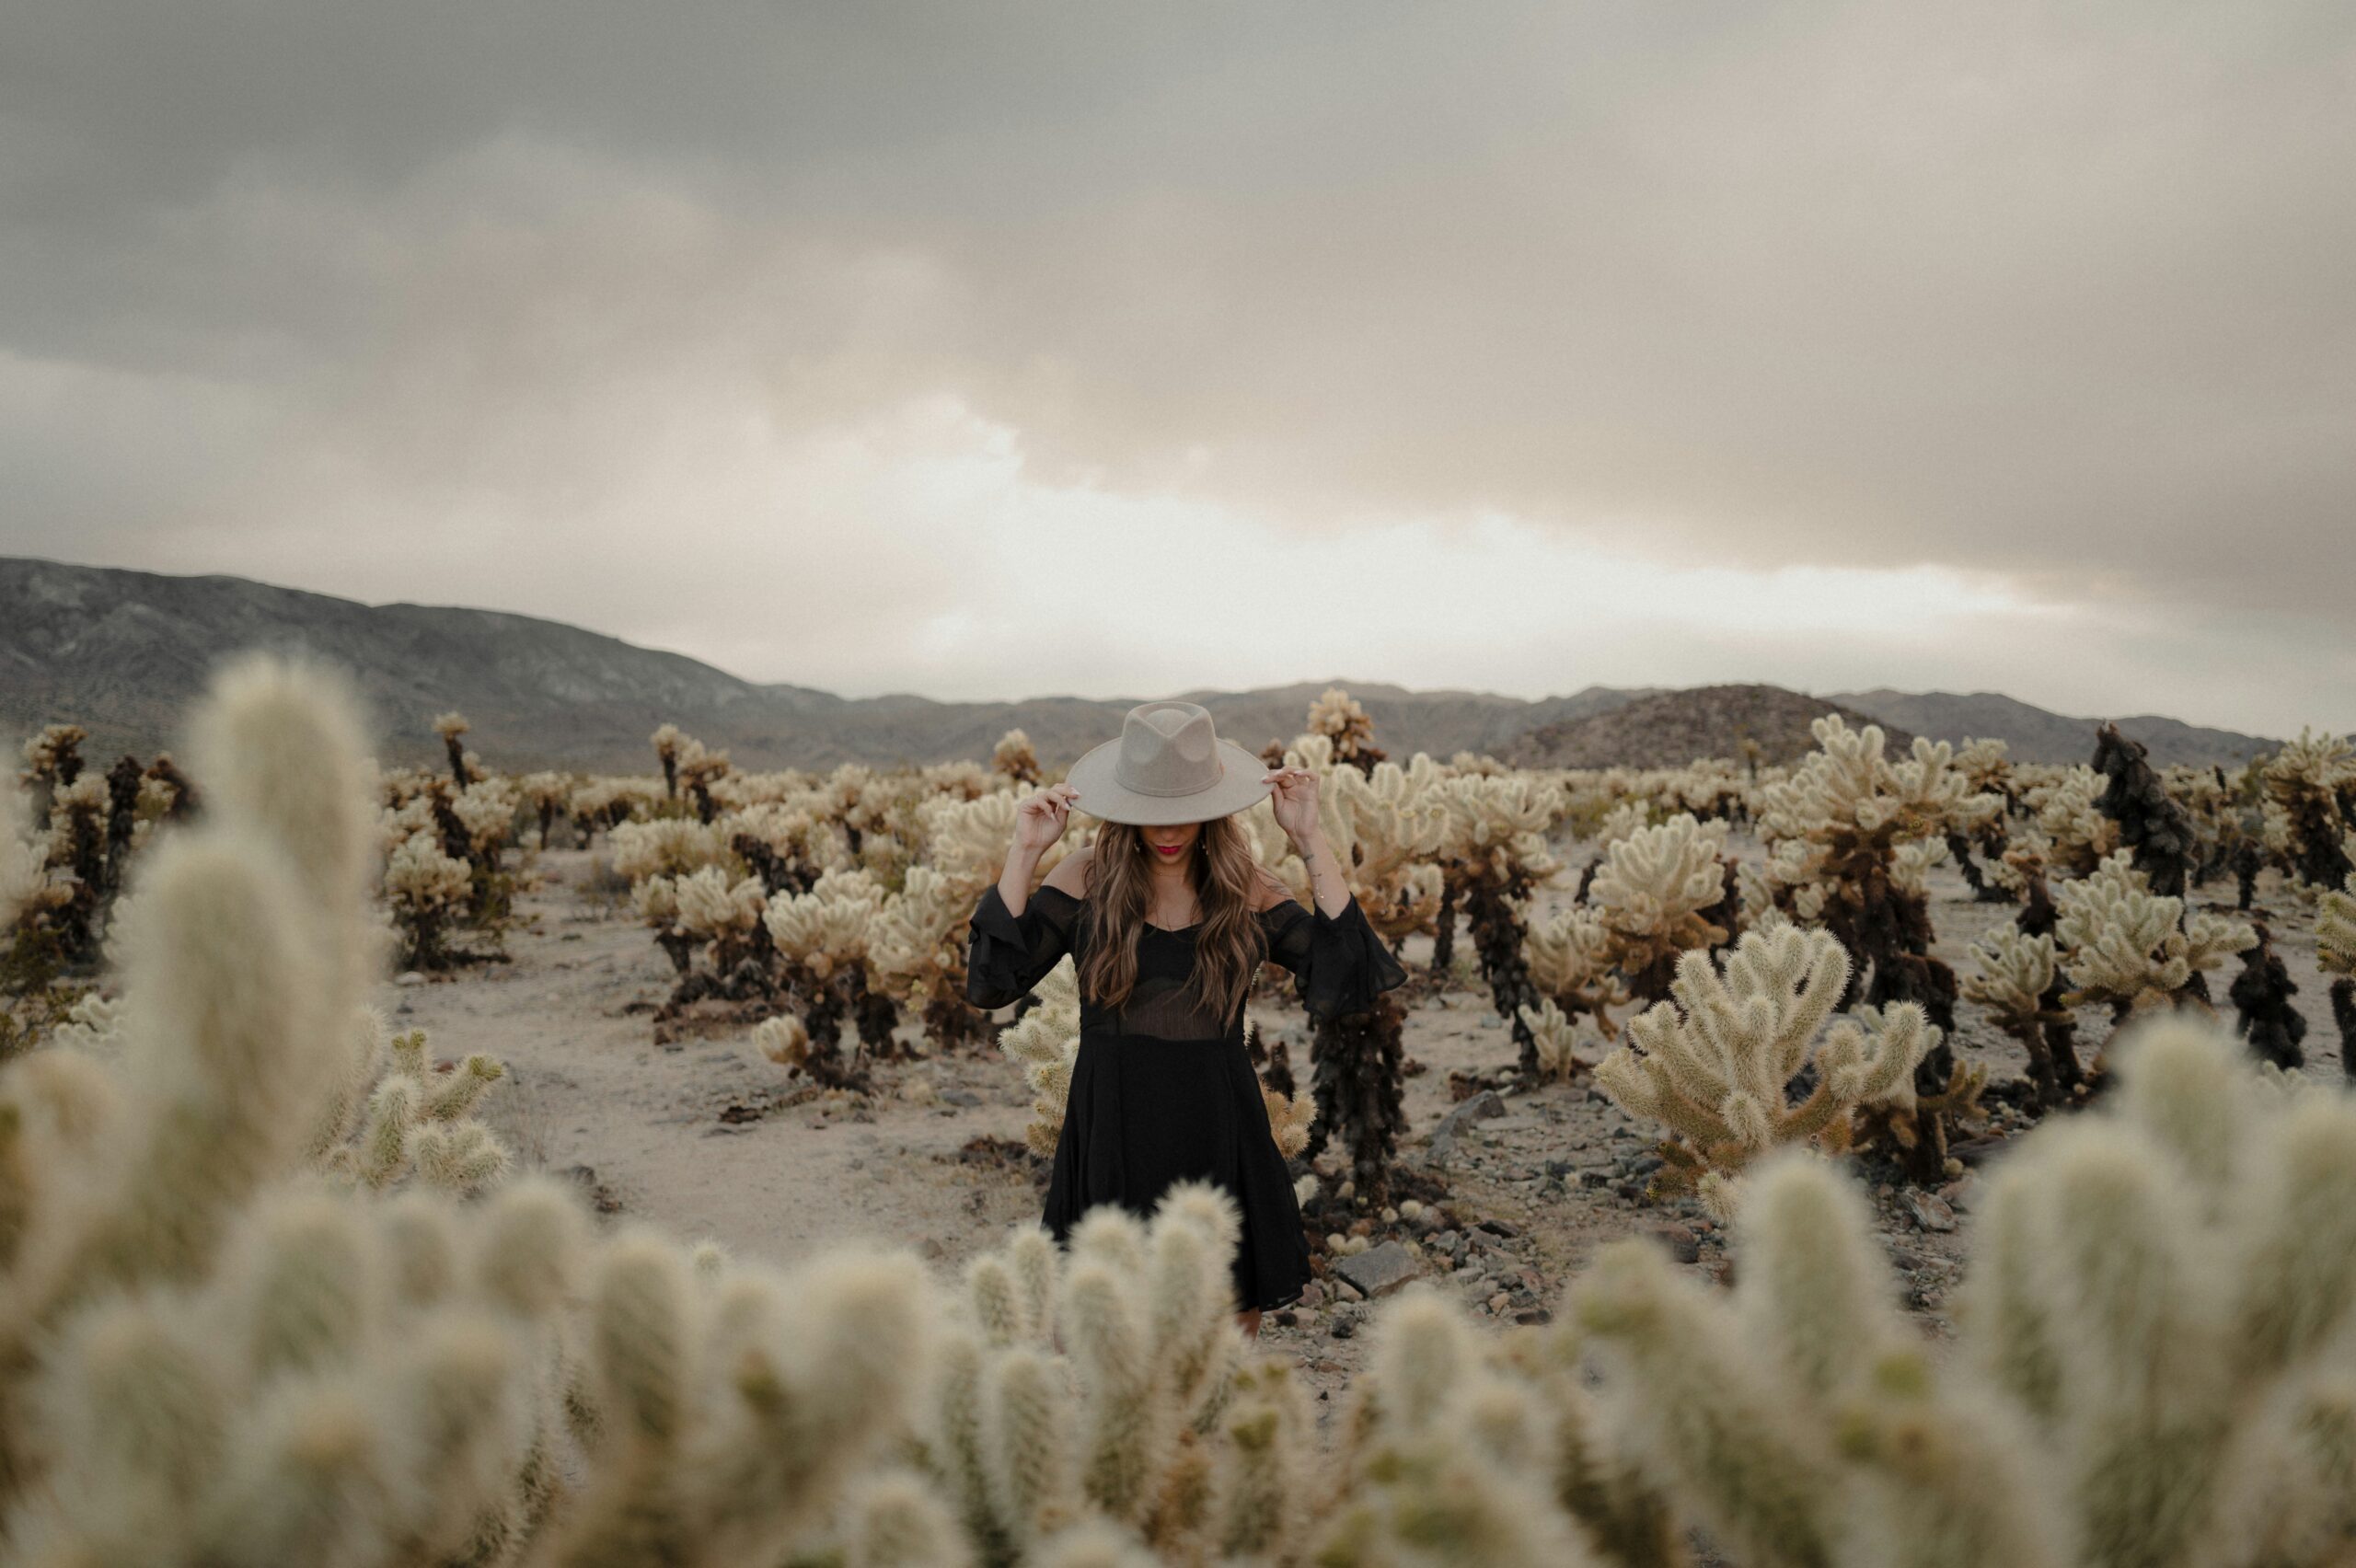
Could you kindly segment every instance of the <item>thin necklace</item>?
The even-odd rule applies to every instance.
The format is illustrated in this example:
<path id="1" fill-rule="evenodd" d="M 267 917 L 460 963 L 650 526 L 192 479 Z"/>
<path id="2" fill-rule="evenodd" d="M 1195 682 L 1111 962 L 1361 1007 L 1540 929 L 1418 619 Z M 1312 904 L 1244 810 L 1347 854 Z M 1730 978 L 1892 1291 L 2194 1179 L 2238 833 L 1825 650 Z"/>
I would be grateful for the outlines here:
<path id="1" fill-rule="evenodd" d="M 1185 925 L 1172 928 L 1160 926 L 1148 919 L 1144 923 L 1154 929 L 1163 931 L 1169 934 L 1176 934 L 1202 923 L 1200 912 L 1199 898 L 1192 894 L 1190 889 L 1190 903 L 1194 905 L 1197 917 Z"/>

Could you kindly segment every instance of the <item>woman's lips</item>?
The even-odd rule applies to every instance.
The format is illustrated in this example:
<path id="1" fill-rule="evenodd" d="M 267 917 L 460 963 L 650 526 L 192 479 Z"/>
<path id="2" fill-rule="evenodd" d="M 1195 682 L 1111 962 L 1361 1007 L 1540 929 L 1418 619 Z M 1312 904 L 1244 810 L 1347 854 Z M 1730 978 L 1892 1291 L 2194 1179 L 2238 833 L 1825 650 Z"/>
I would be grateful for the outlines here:
<path id="1" fill-rule="evenodd" d="M 1175 846 L 1155 846 L 1156 852 L 1164 855 L 1177 854 L 1179 847 Z"/>

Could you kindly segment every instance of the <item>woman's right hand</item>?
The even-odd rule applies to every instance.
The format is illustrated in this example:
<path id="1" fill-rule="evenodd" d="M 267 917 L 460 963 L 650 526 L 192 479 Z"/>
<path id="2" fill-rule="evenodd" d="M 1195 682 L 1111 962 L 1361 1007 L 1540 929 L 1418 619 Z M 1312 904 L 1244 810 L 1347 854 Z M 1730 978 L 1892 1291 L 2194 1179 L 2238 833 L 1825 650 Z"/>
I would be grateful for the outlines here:
<path id="1" fill-rule="evenodd" d="M 1013 850 L 1018 854 L 1039 855 L 1059 839 L 1065 829 L 1070 806 L 1080 792 L 1069 782 L 1059 782 L 1032 794 L 1018 804 Z"/>

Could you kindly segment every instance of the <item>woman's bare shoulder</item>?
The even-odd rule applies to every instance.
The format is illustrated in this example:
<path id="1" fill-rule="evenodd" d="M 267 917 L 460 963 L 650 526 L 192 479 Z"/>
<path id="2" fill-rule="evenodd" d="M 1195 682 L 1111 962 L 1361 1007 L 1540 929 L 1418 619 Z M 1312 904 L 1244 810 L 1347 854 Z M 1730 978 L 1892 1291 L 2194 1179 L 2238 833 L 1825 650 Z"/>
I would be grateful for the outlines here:
<path id="1" fill-rule="evenodd" d="M 1254 863 L 1254 883 L 1253 907 L 1254 913 L 1264 913 L 1294 899 L 1290 888 L 1264 865 Z"/>
<path id="2" fill-rule="evenodd" d="M 1083 846 L 1066 854 L 1048 873 L 1042 885 L 1054 888 L 1073 898 L 1085 898 L 1094 847 Z"/>

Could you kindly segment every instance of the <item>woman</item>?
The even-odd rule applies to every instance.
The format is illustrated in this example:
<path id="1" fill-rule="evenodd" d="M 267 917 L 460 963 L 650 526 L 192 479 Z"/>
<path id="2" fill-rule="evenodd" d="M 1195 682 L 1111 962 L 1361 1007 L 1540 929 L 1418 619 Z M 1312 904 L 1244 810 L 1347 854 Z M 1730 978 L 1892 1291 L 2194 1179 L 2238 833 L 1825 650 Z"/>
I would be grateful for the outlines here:
<path id="1" fill-rule="evenodd" d="M 1233 1194 L 1242 1220 L 1232 1273 L 1242 1328 L 1256 1338 L 1263 1310 L 1296 1302 L 1310 1276 L 1308 1248 L 1291 1180 L 1276 1147 L 1242 1031 L 1244 992 L 1265 959 L 1289 969 L 1312 1021 L 1365 1009 L 1407 976 L 1351 896 L 1320 824 L 1316 776 L 1302 768 L 1266 769 L 1244 748 L 1216 737 L 1208 711 L 1195 703 L 1164 700 L 1129 709 L 1120 737 L 1083 755 L 1062 781 L 1022 801 L 1002 878 L 984 893 L 973 917 L 966 996 L 980 1008 L 1004 1007 L 1026 993 L 1069 951 L 1082 997 L 1080 1041 L 1042 1220 L 1060 1243 L 1087 1207 L 1113 1201 L 1146 1216 L 1165 1188 L 1184 1178 L 1209 1179 Z M 1317 910 L 1306 910 L 1255 859 L 1235 813 L 1273 795 L 1273 813 L 1309 868 Z M 1104 823 L 1092 844 L 1065 856 L 1033 895 L 1032 874 L 1076 806 Z"/>

